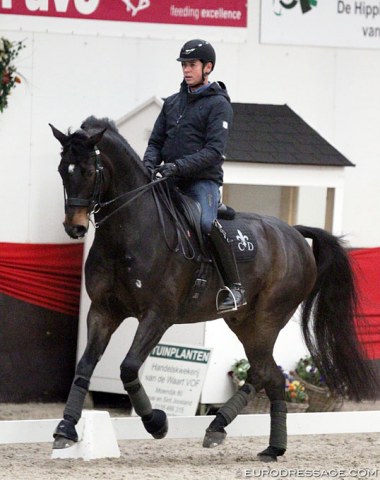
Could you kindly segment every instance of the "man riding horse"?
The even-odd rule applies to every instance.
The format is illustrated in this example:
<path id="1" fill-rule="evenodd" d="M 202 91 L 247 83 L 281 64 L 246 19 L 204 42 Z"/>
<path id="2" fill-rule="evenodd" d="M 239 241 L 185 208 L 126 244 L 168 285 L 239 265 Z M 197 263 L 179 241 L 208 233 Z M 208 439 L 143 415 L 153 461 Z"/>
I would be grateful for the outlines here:
<path id="1" fill-rule="evenodd" d="M 229 131 L 232 121 L 233 113 L 229 97 L 224 84 L 220 82 L 209 82 L 208 77 L 214 68 L 216 57 L 214 49 L 207 41 L 196 39 L 184 43 L 177 61 L 181 62 L 184 79 L 179 92 L 167 98 L 155 123 L 143 160 L 145 165 L 154 175 L 158 172 L 165 177 L 173 177 L 173 184 L 187 195 L 199 203 L 201 210 L 201 227 L 203 235 L 207 239 L 225 286 L 226 295 L 218 305 L 219 312 L 234 310 L 246 304 L 245 292 L 242 286 L 232 245 L 221 225 L 216 219 L 219 200 L 219 189 L 223 182 L 223 171 L 222 167 Z"/>

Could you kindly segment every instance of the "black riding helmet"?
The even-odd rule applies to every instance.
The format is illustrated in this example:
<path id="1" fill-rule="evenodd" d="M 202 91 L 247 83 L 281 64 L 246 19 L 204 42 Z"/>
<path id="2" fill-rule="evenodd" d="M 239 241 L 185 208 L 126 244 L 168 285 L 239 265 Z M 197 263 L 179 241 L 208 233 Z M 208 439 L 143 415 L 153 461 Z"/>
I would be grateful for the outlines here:
<path id="1" fill-rule="evenodd" d="M 199 59 L 204 65 L 210 61 L 212 64 L 212 70 L 214 69 L 216 58 L 215 50 L 210 43 L 204 40 L 198 39 L 194 39 L 185 43 L 181 49 L 179 57 L 177 60 L 181 62 L 186 61 Z"/>

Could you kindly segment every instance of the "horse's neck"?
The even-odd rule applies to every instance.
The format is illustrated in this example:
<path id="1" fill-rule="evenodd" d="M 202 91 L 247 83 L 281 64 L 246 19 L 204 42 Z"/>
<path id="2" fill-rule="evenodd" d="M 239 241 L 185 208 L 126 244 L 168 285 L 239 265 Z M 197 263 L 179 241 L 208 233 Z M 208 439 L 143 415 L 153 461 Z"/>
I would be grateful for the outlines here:
<path id="1" fill-rule="evenodd" d="M 105 230 L 111 229 L 117 224 L 123 224 L 127 223 L 130 227 L 135 229 L 139 227 L 138 223 L 143 218 L 150 218 L 157 214 L 151 190 L 148 185 L 149 181 L 144 169 L 136 162 L 142 162 L 137 158 L 127 158 L 113 154 L 113 156 L 107 155 L 105 159 L 105 167 L 107 171 L 105 174 L 106 182 L 108 176 L 108 185 L 102 196 L 102 203 L 108 206 L 99 213 L 98 219 L 102 222 L 103 218 L 110 217 L 104 222 Z M 111 159 L 115 160 L 111 163 Z"/>
<path id="2" fill-rule="evenodd" d="M 142 169 L 136 162 L 140 160 L 132 159 L 128 161 L 121 161 L 115 162 L 112 169 L 110 186 L 108 196 L 113 197 L 125 194 L 139 188 L 148 183 L 147 178 Z"/>
<path id="3" fill-rule="evenodd" d="M 100 222 L 104 217 L 110 216 L 102 227 L 97 230 L 96 234 L 101 237 L 107 239 L 107 243 L 114 243 L 133 246 L 140 252 L 142 239 L 145 245 L 150 244 L 154 245 L 163 234 L 162 241 L 167 237 L 172 244 L 175 240 L 175 230 L 172 226 L 172 219 L 160 204 L 158 198 L 153 195 L 153 187 L 148 187 L 149 181 L 142 167 L 136 163 L 136 158 L 123 163 L 119 159 L 118 163 L 113 164 L 112 174 L 109 188 L 106 195 L 105 202 L 111 202 L 109 206 L 100 213 Z M 156 231 L 155 235 L 147 234 Z M 145 185 L 146 189 L 140 190 Z"/>

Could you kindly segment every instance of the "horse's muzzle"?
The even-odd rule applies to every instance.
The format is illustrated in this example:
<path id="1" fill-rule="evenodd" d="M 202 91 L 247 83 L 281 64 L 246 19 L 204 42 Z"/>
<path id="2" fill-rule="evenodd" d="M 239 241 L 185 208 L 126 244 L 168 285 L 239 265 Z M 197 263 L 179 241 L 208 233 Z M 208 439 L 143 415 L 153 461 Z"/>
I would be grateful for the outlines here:
<path id="1" fill-rule="evenodd" d="M 82 225 L 68 225 L 64 223 L 65 232 L 72 238 L 75 239 L 79 239 L 83 238 L 86 234 L 88 230 L 88 228 Z"/>
<path id="2" fill-rule="evenodd" d="M 89 221 L 87 211 L 82 209 L 79 213 L 78 211 L 71 213 L 66 214 L 64 223 L 63 223 L 65 231 L 70 237 L 74 239 L 78 239 L 83 238 L 86 234 L 88 230 L 89 225 Z"/>

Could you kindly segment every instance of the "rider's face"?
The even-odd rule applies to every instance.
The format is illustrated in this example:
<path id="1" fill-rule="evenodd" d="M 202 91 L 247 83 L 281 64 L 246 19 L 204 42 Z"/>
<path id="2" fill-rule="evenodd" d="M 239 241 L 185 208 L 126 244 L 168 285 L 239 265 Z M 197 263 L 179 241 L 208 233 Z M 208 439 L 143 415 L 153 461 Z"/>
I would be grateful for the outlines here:
<path id="1" fill-rule="evenodd" d="M 207 83 L 207 78 L 203 79 L 203 64 L 200 60 L 196 59 L 197 60 L 182 61 L 182 68 L 184 79 L 187 84 L 190 88 L 195 86 L 199 86 L 200 84 Z M 205 67 L 205 71 L 208 72 L 210 68 L 208 63 Z"/>

